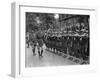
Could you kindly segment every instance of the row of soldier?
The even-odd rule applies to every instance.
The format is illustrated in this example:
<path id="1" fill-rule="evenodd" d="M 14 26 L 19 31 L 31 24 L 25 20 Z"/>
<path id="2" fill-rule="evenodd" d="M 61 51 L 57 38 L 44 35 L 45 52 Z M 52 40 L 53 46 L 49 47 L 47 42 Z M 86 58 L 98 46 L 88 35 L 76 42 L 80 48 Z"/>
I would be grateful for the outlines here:
<path id="1" fill-rule="evenodd" d="M 52 50 L 53 50 L 54 53 L 62 52 L 66 54 L 68 54 L 75 57 L 80 58 L 84 60 L 87 60 L 89 57 L 89 37 L 85 36 L 81 36 L 80 34 L 80 36 L 68 35 L 64 36 L 66 35 L 62 36 L 64 35 L 60 36 L 57 36 L 53 35 L 55 36 L 45 35 L 44 40 L 46 47 Z"/>

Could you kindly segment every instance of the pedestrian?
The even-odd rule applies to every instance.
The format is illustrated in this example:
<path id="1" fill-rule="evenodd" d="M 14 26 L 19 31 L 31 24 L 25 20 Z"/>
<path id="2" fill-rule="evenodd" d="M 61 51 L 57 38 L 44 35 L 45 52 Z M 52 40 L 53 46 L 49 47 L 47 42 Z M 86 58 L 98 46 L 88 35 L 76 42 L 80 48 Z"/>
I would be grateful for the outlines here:
<path id="1" fill-rule="evenodd" d="M 26 33 L 26 38 L 27 48 L 29 48 L 29 40 L 30 42 L 29 37 L 29 32 Z"/>
<path id="2" fill-rule="evenodd" d="M 37 42 L 36 38 L 36 34 L 34 32 L 32 37 L 33 39 L 32 40 L 33 46 L 32 47 L 33 55 L 36 55 L 35 52 Z"/>

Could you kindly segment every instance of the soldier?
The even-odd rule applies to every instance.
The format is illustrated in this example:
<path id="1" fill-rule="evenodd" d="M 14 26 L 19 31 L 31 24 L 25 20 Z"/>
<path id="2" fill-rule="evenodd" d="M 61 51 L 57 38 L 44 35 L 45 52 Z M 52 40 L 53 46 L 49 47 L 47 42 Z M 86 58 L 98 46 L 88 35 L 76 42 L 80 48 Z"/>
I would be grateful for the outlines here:
<path id="1" fill-rule="evenodd" d="M 27 48 L 29 48 L 29 32 L 26 33 L 26 38 Z"/>
<path id="2" fill-rule="evenodd" d="M 43 52 L 43 33 L 41 29 L 39 27 L 39 29 L 36 33 L 36 37 L 38 45 L 37 44 L 38 52 L 39 56 L 42 56 Z"/>
<path id="3" fill-rule="evenodd" d="M 84 36 L 82 40 L 83 51 L 82 56 L 83 54 L 83 59 L 86 59 L 87 53 L 86 55 L 87 49 L 86 51 L 88 42 L 87 37 Z"/>
<path id="4" fill-rule="evenodd" d="M 50 48 L 49 45 L 49 37 L 51 36 L 47 36 L 47 38 L 45 42 L 46 42 L 46 46 L 48 50 Z"/>
<path id="5" fill-rule="evenodd" d="M 74 36 L 73 41 L 73 46 L 72 44 L 73 48 L 73 52 L 75 53 L 72 55 L 79 58 L 80 53 L 79 55 L 78 51 L 78 36 Z"/>

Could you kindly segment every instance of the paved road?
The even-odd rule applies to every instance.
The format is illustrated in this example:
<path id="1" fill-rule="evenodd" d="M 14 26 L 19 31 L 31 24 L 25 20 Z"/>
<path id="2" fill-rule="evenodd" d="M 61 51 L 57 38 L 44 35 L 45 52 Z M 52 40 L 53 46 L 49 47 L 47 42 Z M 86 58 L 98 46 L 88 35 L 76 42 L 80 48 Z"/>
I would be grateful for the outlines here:
<path id="1" fill-rule="evenodd" d="M 35 67 L 48 66 L 57 66 L 70 65 L 75 65 L 77 64 L 71 61 L 66 58 L 63 58 L 63 57 L 56 54 L 53 54 L 53 53 L 46 50 L 45 51 L 45 46 L 44 48 L 43 57 L 39 57 L 38 53 L 37 52 L 37 47 L 36 50 L 36 54 L 34 57 L 33 55 L 31 46 L 30 48 L 26 48 L 26 53 L 25 62 L 25 66 L 28 67 Z"/>

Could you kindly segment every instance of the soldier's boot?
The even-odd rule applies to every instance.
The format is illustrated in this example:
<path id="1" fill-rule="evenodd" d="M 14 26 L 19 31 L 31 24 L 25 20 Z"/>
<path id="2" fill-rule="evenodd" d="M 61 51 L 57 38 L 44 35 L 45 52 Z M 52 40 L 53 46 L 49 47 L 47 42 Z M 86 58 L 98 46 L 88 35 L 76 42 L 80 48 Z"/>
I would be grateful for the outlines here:
<path id="1" fill-rule="evenodd" d="M 43 50 L 41 50 L 41 56 L 43 56 Z"/>
<path id="2" fill-rule="evenodd" d="M 29 43 L 27 43 L 27 48 L 29 48 Z"/>
<path id="3" fill-rule="evenodd" d="M 31 49 L 33 50 L 33 56 L 37 55 L 35 53 L 35 48 Z"/>
<path id="4" fill-rule="evenodd" d="M 38 51 L 39 56 L 41 56 L 40 51 Z"/>

